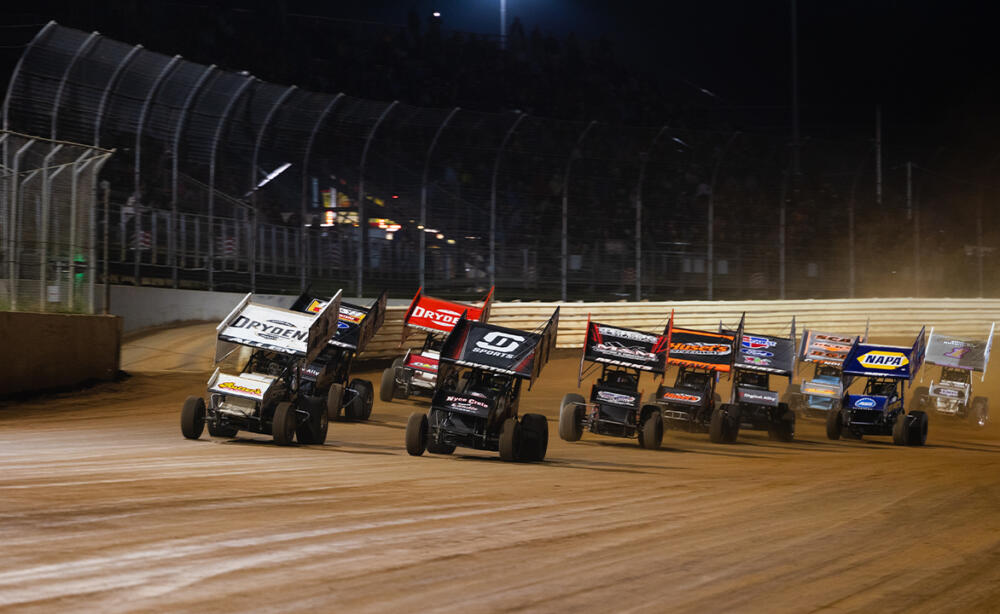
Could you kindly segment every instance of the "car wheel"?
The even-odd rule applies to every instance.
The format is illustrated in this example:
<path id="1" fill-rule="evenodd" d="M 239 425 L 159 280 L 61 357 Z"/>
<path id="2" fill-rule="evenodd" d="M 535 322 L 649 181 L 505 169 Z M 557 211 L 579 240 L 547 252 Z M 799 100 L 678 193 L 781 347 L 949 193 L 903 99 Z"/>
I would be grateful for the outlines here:
<path id="1" fill-rule="evenodd" d="M 771 425 L 769 429 L 769 438 L 777 441 L 788 442 L 792 441 L 794 437 L 794 431 L 795 417 L 794 413 L 785 403 L 779 404 L 777 422 Z"/>
<path id="2" fill-rule="evenodd" d="M 643 448 L 650 449 L 658 449 L 662 446 L 663 432 L 664 430 L 662 416 L 657 406 L 648 409 L 644 412 L 646 417 L 641 426 L 641 433 L 642 435 L 640 444 Z"/>
<path id="3" fill-rule="evenodd" d="M 727 438 L 727 415 L 728 413 L 724 407 L 718 406 L 712 412 L 709 429 L 710 441 L 714 443 L 724 443 Z"/>
<path id="4" fill-rule="evenodd" d="M 505 461 L 519 461 L 522 457 L 522 438 L 521 425 L 513 418 L 507 418 L 502 425 L 499 441 L 499 450 L 500 458 Z"/>
<path id="5" fill-rule="evenodd" d="M 988 399 L 985 397 L 974 397 L 971 409 L 971 417 L 975 426 L 981 428 L 986 426 L 989 422 L 988 409 Z"/>
<path id="6" fill-rule="evenodd" d="M 925 445 L 927 437 L 929 420 L 927 414 L 922 411 L 914 411 L 910 413 L 911 419 L 908 427 L 907 444 L 911 446 L 921 446 Z"/>
<path id="7" fill-rule="evenodd" d="M 326 397 L 326 407 L 329 420 L 336 420 L 340 415 L 344 393 L 344 386 L 340 383 L 332 383 L 329 388 Z"/>
<path id="8" fill-rule="evenodd" d="M 560 438 L 566 441 L 573 442 L 578 441 L 582 436 L 583 431 L 582 418 L 582 414 L 585 409 L 585 401 L 581 395 L 571 393 L 565 395 L 562 400 L 560 410 L 558 427 Z"/>
<path id="9" fill-rule="evenodd" d="M 907 424 L 907 415 L 902 411 L 897 414 L 895 422 L 893 426 L 893 443 L 896 445 L 903 446 L 908 445 L 908 442 L 910 430 Z"/>
<path id="10" fill-rule="evenodd" d="M 356 392 L 355 396 L 345 409 L 345 417 L 350 420 L 364 421 L 370 418 L 373 402 L 373 386 L 369 381 L 361 379 L 354 379 L 349 382 L 349 387 Z"/>
<path id="11" fill-rule="evenodd" d="M 929 396 L 929 388 L 925 386 L 921 386 L 914 389 L 913 396 L 913 403 L 911 411 L 915 409 L 925 409 Z"/>
<path id="12" fill-rule="evenodd" d="M 181 415 L 181 429 L 184 437 L 190 439 L 198 439 L 201 435 L 204 429 L 206 408 L 204 398 L 193 396 L 189 396 L 184 402 Z"/>
<path id="13" fill-rule="evenodd" d="M 393 399 L 396 384 L 395 381 L 395 376 L 396 370 L 393 366 L 383 371 L 380 384 L 380 401 L 390 403 Z"/>
<path id="14" fill-rule="evenodd" d="M 831 410 L 828 414 L 826 420 L 826 435 L 829 440 L 836 440 L 840 439 L 843 429 L 843 415 L 841 411 Z"/>
<path id="15" fill-rule="evenodd" d="M 414 412 L 408 418 L 405 434 L 406 449 L 408 453 L 413 456 L 421 456 L 427 448 L 428 422 L 426 413 Z"/>
<path id="16" fill-rule="evenodd" d="M 275 410 L 272 422 L 272 435 L 275 443 L 279 445 L 289 445 L 293 443 L 297 425 L 297 413 L 293 405 L 288 402 L 283 402 L 278 404 Z"/>
<path id="17" fill-rule="evenodd" d="M 525 414 L 521 420 L 522 444 L 522 460 L 539 462 L 543 460 L 547 451 L 548 437 L 548 425 L 547 418 L 540 414 Z"/>
<path id="18" fill-rule="evenodd" d="M 307 421 L 297 426 L 296 431 L 296 436 L 299 443 L 307 445 L 321 445 L 325 443 L 327 437 L 329 420 L 326 405 L 321 399 L 308 402 L 306 408 L 310 416 Z"/>

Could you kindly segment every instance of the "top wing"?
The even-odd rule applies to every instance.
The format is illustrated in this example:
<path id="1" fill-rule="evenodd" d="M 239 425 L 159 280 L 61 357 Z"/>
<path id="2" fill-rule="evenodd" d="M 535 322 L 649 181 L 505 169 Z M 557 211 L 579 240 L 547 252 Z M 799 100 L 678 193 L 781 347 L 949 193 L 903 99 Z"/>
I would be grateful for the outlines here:
<path id="1" fill-rule="evenodd" d="M 796 354 L 795 339 L 748 333 L 742 333 L 738 352 L 734 364 L 736 368 L 761 371 L 789 376 L 793 373 Z"/>
<path id="2" fill-rule="evenodd" d="M 432 333 L 449 333 L 455 325 L 464 312 L 468 319 L 481 322 L 487 322 L 494 292 L 492 287 L 485 298 L 481 307 L 441 299 L 425 295 L 421 287 L 414 297 L 404 317 L 404 324 L 401 343 L 405 342 L 411 328 Z"/>
<path id="3" fill-rule="evenodd" d="M 541 368 L 548 359 L 554 344 L 559 311 L 558 307 L 540 333 L 530 332 L 481 323 L 461 317 L 444 342 L 440 354 L 440 362 L 475 367 L 528 379 L 532 379 L 540 373 Z"/>
<path id="4" fill-rule="evenodd" d="M 669 352 L 669 340 L 667 334 L 659 335 L 633 329 L 608 325 L 595 322 L 588 322 L 584 351 L 584 360 L 607 364 L 629 367 L 658 374 L 663 374 Z"/>
<path id="5" fill-rule="evenodd" d="M 937 334 L 932 330 L 927 344 L 926 361 L 931 364 L 980 372 L 985 372 L 988 359 L 991 339 L 987 340 L 968 340 Z"/>
<path id="6" fill-rule="evenodd" d="M 852 345 L 857 338 L 822 332 L 808 329 L 804 331 L 799 357 L 801 361 L 836 366 L 842 365 Z"/>
<path id="7" fill-rule="evenodd" d="M 924 330 L 922 328 L 912 347 L 862 343 L 856 339 L 843 362 L 843 374 L 852 378 L 857 376 L 874 377 L 883 377 L 912 380 L 922 364 L 926 349 Z"/>
<path id="8" fill-rule="evenodd" d="M 733 364 L 734 356 L 735 335 L 730 333 L 718 333 L 678 328 L 672 328 L 670 333 L 669 352 L 667 358 L 667 364 L 671 364 L 702 368 L 720 372 L 730 372 Z"/>
<path id="9" fill-rule="evenodd" d="M 348 303 L 340 303 L 337 318 L 336 331 L 329 344 L 353 350 L 359 353 L 363 350 L 384 322 L 388 294 L 384 291 L 369 307 Z M 328 301 L 303 294 L 296 301 L 291 308 L 307 313 L 318 313 L 327 305 Z"/>
<path id="10" fill-rule="evenodd" d="M 250 346 L 290 355 L 305 357 L 316 355 L 335 332 L 333 324 L 337 317 L 340 301 L 340 292 L 330 300 L 325 302 L 325 307 L 314 313 L 305 313 L 251 302 L 252 294 L 247 294 L 217 327 L 216 362 L 230 353 L 236 345 Z"/>

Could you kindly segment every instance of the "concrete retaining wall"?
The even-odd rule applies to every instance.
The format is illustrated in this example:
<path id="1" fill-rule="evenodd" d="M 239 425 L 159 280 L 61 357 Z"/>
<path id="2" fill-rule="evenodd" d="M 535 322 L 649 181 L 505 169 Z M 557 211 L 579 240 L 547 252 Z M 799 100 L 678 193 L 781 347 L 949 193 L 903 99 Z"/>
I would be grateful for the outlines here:
<path id="1" fill-rule="evenodd" d="M 72 386 L 91 379 L 112 379 L 118 371 L 122 330 L 122 319 L 114 316 L 17 312 L 0 312 L 0 338 L 3 344 L 0 350 L 0 398 L 16 393 Z"/>

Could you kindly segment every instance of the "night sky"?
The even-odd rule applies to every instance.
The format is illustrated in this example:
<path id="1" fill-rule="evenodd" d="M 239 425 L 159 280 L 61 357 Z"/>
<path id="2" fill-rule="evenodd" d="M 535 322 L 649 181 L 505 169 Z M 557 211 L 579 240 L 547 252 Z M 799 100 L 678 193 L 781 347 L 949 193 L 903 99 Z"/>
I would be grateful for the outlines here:
<path id="1" fill-rule="evenodd" d="M 995 22 L 982 2 L 847 0 L 825 2 L 798 0 L 801 113 L 804 133 L 861 135 L 871 132 L 876 103 L 882 105 L 889 141 L 929 151 L 943 144 L 953 147 L 989 148 L 992 140 L 987 134 L 998 127 Z M 528 33 L 535 27 L 561 37 L 573 32 L 583 39 L 606 36 L 613 41 L 618 56 L 632 65 L 715 93 L 706 103 L 750 114 L 766 125 L 788 122 L 790 97 L 790 35 L 789 0 L 716 0 L 651 2 L 596 0 L 507 0 L 508 22 L 518 16 Z M 174 53 L 154 19 L 124 27 L 112 25 L 114 15 L 124 10 L 157 14 L 138 5 L 162 11 L 182 11 L 209 3 L 194 1 L 69 3 L 38 1 L 25 13 L 23 4 L 5 3 L 2 36 L 5 81 L 31 29 L 11 27 L 55 19 L 65 25 L 96 30 L 131 43 L 156 39 L 156 51 Z M 260 0 L 225 4 L 253 10 L 268 3 L 267 15 L 283 4 L 287 13 L 402 24 L 411 9 L 423 17 L 440 10 L 445 28 L 495 35 L 499 28 L 499 0 L 382 0 L 350 1 Z M 204 49 L 204 57 L 211 62 L 212 49 Z"/>

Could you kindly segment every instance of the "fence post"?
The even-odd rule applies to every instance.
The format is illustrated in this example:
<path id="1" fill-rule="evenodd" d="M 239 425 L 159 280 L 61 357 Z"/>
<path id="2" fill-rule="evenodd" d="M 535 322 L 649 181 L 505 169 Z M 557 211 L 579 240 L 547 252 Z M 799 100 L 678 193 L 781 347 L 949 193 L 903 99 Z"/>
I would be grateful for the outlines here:
<path id="1" fill-rule="evenodd" d="M 43 312 L 47 311 L 47 273 L 49 222 L 51 202 L 51 190 L 49 168 L 56 153 L 62 149 L 62 145 L 57 145 L 52 147 L 43 159 L 43 166 L 41 170 L 42 191 L 41 206 L 41 222 L 39 270 L 40 300 L 39 310 Z"/>
<path id="2" fill-rule="evenodd" d="M 431 157 L 440 136 L 452 118 L 461 108 L 455 107 L 445 118 L 438 128 L 429 146 L 426 156 L 422 174 L 421 183 L 420 217 L 419 224 L 421 226 L 419 236 L 419 283 L 421 288 L 426 287 L 425 281 L 426 233 L 424 230 L 427 224 L 426 216 L 427 196 L 427 179 Z"/>
<path id="3" fill-rule="evenodd" d="M 20 217 L 19 213 L 23 208 L 20 189 L 20 159 L 35 142 L 28 139 L 15 153 L 12 165 L 11 199 L 10 248 L 11 253 L 8 257 L 9 267 L 9 287 L 11 296 L 10 305 L 11 310 L 17 310 L 18 264 L 19 252 L 21 248 L 21 241 L 19 229 L 20 225 Z"/>
<path id="4" fill-rule="evenodd" d="M 304 292 L 306 288 L 306 273 L 309 263 L 308 258 L 310 251 L 308 244 L 305 224 L 307 215 L 308 183 L 308 173 L 310 157 L 317 133 L 327 117 L 336 105 L 344 96 L 342 92 L 334 96 L 319 115 L 308 138 L 303 158 L 302 172 L 301 207 L 299 231 L 301 249 L 297 250 L 299 254 L 300 282 L 300 291 Z"/>
<path id="5" fill-rule="evenodd" d="M 251 170 L 251 211 L 252 219 L 251 223 L 250 266 L 251 292 L 256 292 L 256 259 L 258 247 L 257 234 L 258 223 L 257 204 L 257 185 L 258 181 L 257 170 L 259 159 L 259 151 L 268 127 L 278 109 L 298 87 L 293 85 L 286 89 L 270 108 L 258 132 L 252 157 Z"/>
<path id="6" fill-rule="evenodd" d="M 640 166 L 635 195 L 635 234 L 634 238 L 635 246 L 635 300 L 639 301 L 641 297 L 641 289 L 642 233 L 641 229 L 642 211 L 642 190 L 645 173 L 649 158 L 661 137 L 668 127 L 664 125 L 659 130 L 652 140 L 646 152 L 640 153 Z"/>
<path id="7" fill-rule="evenodd" d="M 208 239 L 207 262 L 209 290 L 214 290 L 214 261 L 215 251 L 213 230 L 216 163 L 218 143 L 225 128 L 229 116 L 233 108 L 246 90 L 256 79 L 252 76 L 247 76 L 245 80 L 237 89 L 230 98 L 219 120 L 212 142 L 210 154 L 207 233 Z"/>
<path id="8" fill-rule="evenodd" d="M 495 245 L 496 213 L 496 197 L 498 173 L 502 155 L 509 140 L 522 120 L 528 115 L 516 110 L 517 117 L 506 133 L 498 149 L 495 161 L 492 175 L 491 194 L 489 252 L 490 256 L 489 264 L 490 274 L 490 286 L 495 288 L 496 282 Z"/>
<path id="9" fill-rule="evenodd" d="M 178 288 L 178 261 L 176 232 L 177 234 L 178 206 L 179 174 L 179 162 L 181 137 L 186 124 L 188 114 L 192 105 L 211 74 L 217 68 L 214 64 L 207 67 L 202 73 L 189 92 L 182 107 L 174 130 L 171 154 L 172 163 L 171 174 L 171 201 L 170 230 L 168 234 L 168 257 L 172 271 L 172 284 L 173 288 Z"/>
<path id="10" fill-rule="evenodd" d="M 565 302 L 567 298 L 568 254 L 568 194 L 569 180 L 573 161 L 581 155 L 579 149 L 590 130 L 597 122 L 592 120 L 580 134 L 568 159 L 563 179 L 562 192 L 561 246 L 561 300 Z"/>
<path id="11" fill-rule="evenodd" d="M 365 208 L 364 173 L 367 156 L 371 142 L 379 126 L 385 118 L 398 103 L 398 101 L 394 101 L 386 107 L 373 125 L 366 139 L 361 158 L 359 172 L 358 210 L 359 228 L 359 241 L 357 273 L 357 293 L 359 297 L 363 295 L 363 280 L 364 262 L 366 254 L 367 224 L 365 216 Z"/>
<path id="12" fill-rule="evenodd" d="M 105 109 L 111 94 L 127 65 L 132 61 L 139 51 L 143 49 L 143 45 L 135 45 L 122 59 L 116 67 L 102 93 L 96 114 L 96 120 L 94 126 L 94 146 L 100 146 L 100 137 Z"/>
<path id="13" fill-rule="evenodd" d="M 6 93 L 4 98 L 2 110 L 3 120 L 3 131 L 9 130 L 9 106 L 13 91 L 23 65 L 24 60 L 35 46 L 39 40 L 46 36 L 51 29 L 57 26 L 56 21 L 49 21 L 33 38 L 28 44 L 24 51 L 20 56 L 11 75 Z M 4 150 L 4 159 L 6 164 L 8 153 L 8 144 L 5 140 L 3 144 Z"/>
<path id="14" fill-rule="evenodd" d="M 54 141 L 57 137 L 57 127 L 58 113 L 67 78 L 75 66 L 81 55 L 88 51 L 95 41 L 100 37 L 99 33 L 95 31 L 90 34 L 80 45 L 75 52 L 73 57 L 67 65 L 60 80 L 59 85 L 53 103 L 51 115 L 50 138 Z"/>
<path id="15" fill-rule="evenodd" d="M 71 182 L 70 213 L 69 219 L 70 227 L 69 251 L 70 255 L 67 270 L 67 285 L 69 289 L 68 308 L 72 311 L 75 306 L 75 293 L 73 289 L 76 262 L 75 258 L 78 202 L 78 188 L 79 176 L 94 160 L 93 156 L 84 162 L 84 158 L 92 155 L 89 149 L 76 158 L 73 163 Z"/>

